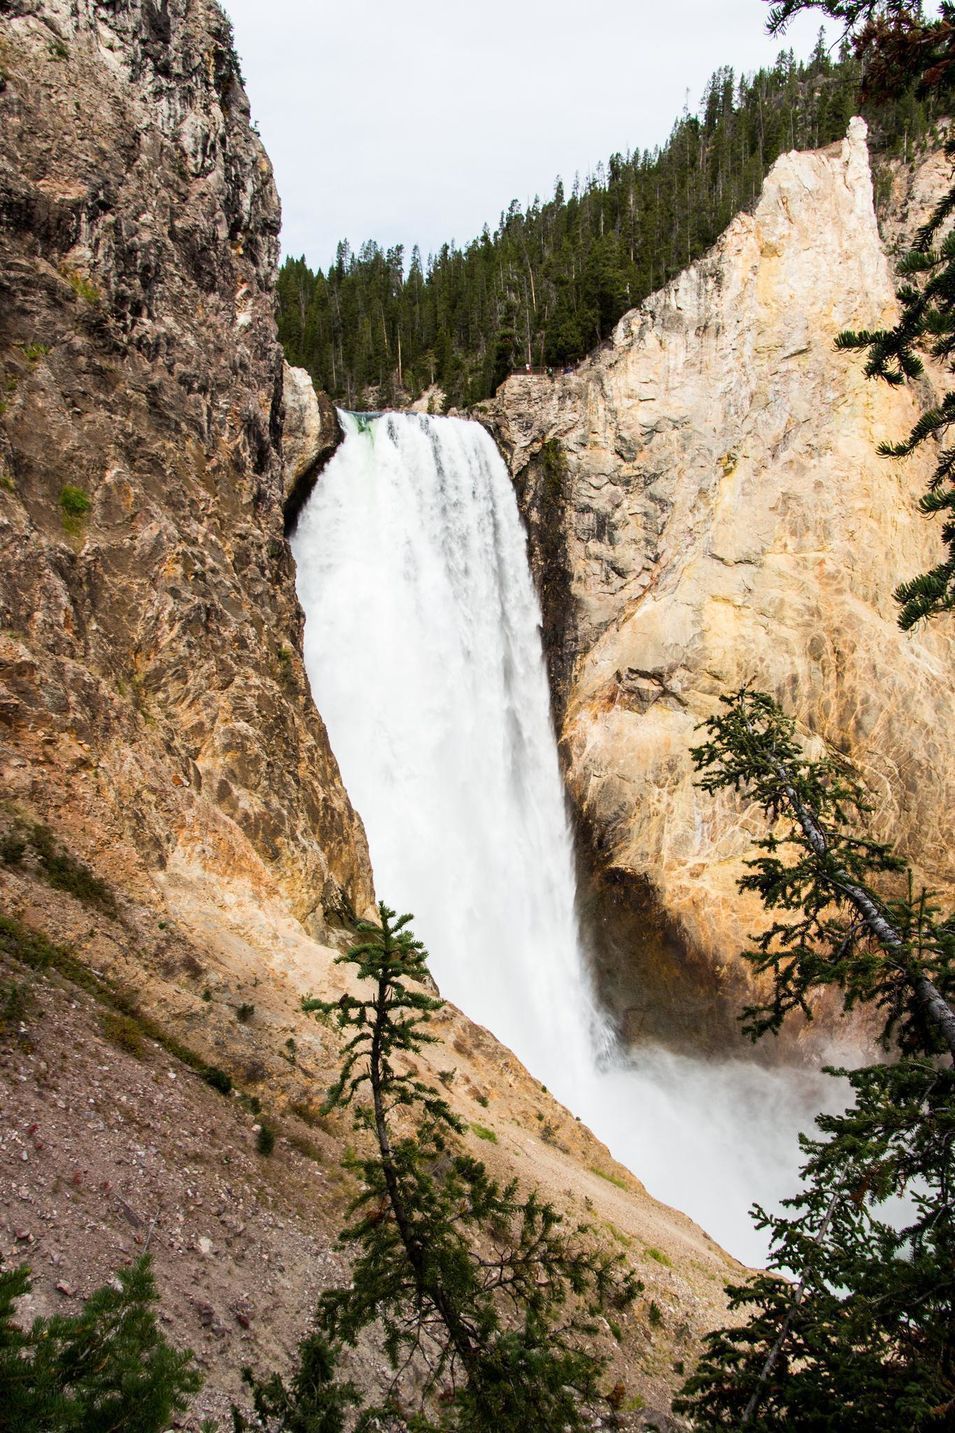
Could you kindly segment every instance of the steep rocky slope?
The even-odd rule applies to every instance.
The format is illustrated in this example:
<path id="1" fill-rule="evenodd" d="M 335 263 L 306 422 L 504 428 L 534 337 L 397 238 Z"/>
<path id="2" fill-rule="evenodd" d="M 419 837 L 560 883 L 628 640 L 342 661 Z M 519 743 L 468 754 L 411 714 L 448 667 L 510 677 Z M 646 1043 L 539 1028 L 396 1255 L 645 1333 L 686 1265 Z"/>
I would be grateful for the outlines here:
<path id="1" fill-rule="evenodd" d="M 147 1246 L 154 1256 L 171 1336 L 200 1350 L 208 1379 L 200 1407 L 221 1413 L 238 1388 L 238 1367 L 282 1365 L 301 1336 L 316 1294 L 343 1271 L 333 1244 L 348 1190 L 337 1165 L 352 1130 L 317 1113 L 338 1056 L 333 1039 L 299 1013 L 302 994 L 344 989 L 335 955 L 374 896 L 364 834 L 343 787 L 301 666 L 301 618 L 284 531 L 289 499 L 302 489 L 335 427 L 294 375 L 284 377 L 272 313 L 279 212 L 268 162 L 252 129 L 223 13 L 206 0 L 0 0 L 0 1102 L 0 1258 L 34 1266 L 33 1310 L 72 1309 L 121 1262 Z M 661 1206 L 486 1033 L 449 1009 L 430 1060 L 453 1081 L 451 1097 L 464 1118 L 496 1132 L 498 1143 L 468 1138 L 500 1171 L 541 1185 L 564 1208 L 587 1217 L 639 1267 L 648 1289 L 616 1344 L 604 1337 L 629 1397 L 663 1409 L 702 1332 L 719 1318 L 730 1260 L 691 1221 Z M 269 1161 L 255 1154 L 254 1124 L 265 1117 L 280 1133 Z M 381 1354 L 364 1347 L 356 1371 L 368 1383 L 381 1373 Z M 235 1091 L 224 1098 L 205 1082 L 229 1075 Z"/>
<path id="2" fill-rule="evenodd" d="M 4 788 L 72 828 L 76 845 L 130 881 L 142 869 L 189 867 L 256 880 L 322 929 L 327 914 L 368 905 L 372 885 L 363 834 L 340 782 L 321 721 L 309 703 L 299 654 L 301 621 L 283 529 L 282 364 L 272 316 L 279 212 L 269 162 L 252 131 L 224 16 L 210 3 L 75 5 L 5 2 L 0 61 L 0 358 L 2 362 L 0 598 L 4 671 L 1 736 Z"/>
<path id="3" fill-rule="evenodd" d="M 126 901 L 118 920 L 47 884 L 23 866 L 0 870 L 0 911 L 15 912 L 23 931 L 51 931 L 65 951 L 37 971 L 22 960 L 27 939 L 0 925 L 0 1260 L 31 1265 L 35 1285 L 24 1314 L 71 1311 L 118 1266 L 147 1249 L 153 1257 L 166 1332 L 199 1355 L 206 1383 L 186 1427 L 196 1430 L 204 1412 L 226 1419 L 229 1399 L 240 1396 L 240 1368 L 285 1368 L 310 1320 L 319 1293 L 348 1274 L 335 1240 L 355 1185 L 339 1166 L 343 1150 L 358 1140 L 348 1117 L 321 1115 L 321 1101 L 337 1067 L 336 1039 L 300 1012 L 301 994 L 316 990 L 333 999 L 350 986 L 331 949 L 316 944 L 286 910 L 230 900 L 220 911 L 197 895 L 160 921 L 133 920 Z M 701 1335 L 725 1317 L 723 1284 L 741 1268 L 684 1215 L 662 1206 L 486 1032 L 446 1006 L 427 1062 L 468 1127 L 465 1147 L 500 1175 L 540 1187 L 570 1218 L 588 1223 L 601 1245 L 624 1253 L 646 1287 L 634 1308 L 620 1319 L 619 1344 L 604 1326 L 598 1340 L 611 1362 L 606 1384 L 622 1383 L 631 1413 L 620 1426 L 664 1428 L 672 1390 L 696 1355 Z M 381 1351 L 367 1339 L 349 1361 L 349 1372 L 363 1386 L 380 1389 L 387 1373 Z M 197 1073 L 195 1055 L 232 1075 L 236 1090 L 223 1097 Z M 275 1150 L 267 1159 L 256 1152 L 256 1129 L 263 1120 L 276 1132 Z"/>
<path id="4" fill-rule="evenodd" d="M 953 699 L 951 626 L 902 635 L 891 594 L 898 581 L 936 561 L 937 532 L 914 510 L 929 457 L 899 466 L 876 456 L 876 444 L 906 433 L 929 389 L 892 391 L 864 380 L 861 361 L 833 350 L 840 329 L 879 326 L 894 314 L 893 280 L 876 225 L 864 124 L 856 120 L 844 143 L 819 153 L 789 154 L 775 164 L 753 213 L 739 215 L 709 255 L 620 322 L 611 342 L 568 376 L 510 378 L 483 412 L 507 451 L 526 513 L 540 586 L 566 773 L 588 864 L 587 901 L 605 993 L 628 1033 L 717 1048 L 728 1038 L 746 976 L 736 957 L 760 912 L 734 890 L 757 825 L 743 800 L 715 802 L 694 789 L 689 749 L 722 693 L 750 682 L 773 693 L 809 735 L 851 759 L 872 793 L 875 830 L 895 844 L 933 889 L 946 889 L 954 875 L 949 826 L 955 768 L 946 726 Z M 896 187 L 914 213 L 923 207 L 928 171 Z"/>

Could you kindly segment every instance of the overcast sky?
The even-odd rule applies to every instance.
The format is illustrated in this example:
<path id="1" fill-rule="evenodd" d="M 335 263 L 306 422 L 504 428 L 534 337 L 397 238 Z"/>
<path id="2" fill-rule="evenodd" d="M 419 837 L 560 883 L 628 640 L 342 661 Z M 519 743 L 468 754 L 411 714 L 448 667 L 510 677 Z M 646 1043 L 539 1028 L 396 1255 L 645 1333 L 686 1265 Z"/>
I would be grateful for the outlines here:
<path id="1" fill-rule="evenodd" d="M 511 199 L 549 198 L 558 173 L 568 186 L 614 152 L 660 144 L 687 100 L 695 110 L 709 74 L 724 63 L 744 72 L 772 61 L 781 46 L 765 36 L 766 5 L 760 0 L 483 0 L 462 5 L 451 0 L 371 0 L 349 5 L 322 0 L 227 0 L 252 109 L 275 168 L 284 214 L 283 251 L 324 267 L 332 261 L 337 241 L 345 237 L 356 247 L 367 238 L 431 252 L 453 238 L 462 244 L 496 221 Z M 785 41 L 802 57 L 810 52 L 820 25 L 815 11 L 793 25 Z"/>

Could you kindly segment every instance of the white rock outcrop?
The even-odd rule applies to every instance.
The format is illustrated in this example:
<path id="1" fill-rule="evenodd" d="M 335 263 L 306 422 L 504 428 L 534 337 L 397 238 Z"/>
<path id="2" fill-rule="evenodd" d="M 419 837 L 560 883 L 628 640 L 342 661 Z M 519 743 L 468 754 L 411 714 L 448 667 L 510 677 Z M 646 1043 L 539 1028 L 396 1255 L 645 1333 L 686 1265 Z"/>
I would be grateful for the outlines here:
<path id="1" fill-rule="evenodd" d="M 316 391 L 308 371 L 283 363 L 282 421 L 283 425 L 282 455 L 285 498 L 299 507 L 308 494 L 296 489 L 303 483 L 310 492 L 313 477 L 335 451 L 343 436 L 334 405 L 324 392 Z"/>

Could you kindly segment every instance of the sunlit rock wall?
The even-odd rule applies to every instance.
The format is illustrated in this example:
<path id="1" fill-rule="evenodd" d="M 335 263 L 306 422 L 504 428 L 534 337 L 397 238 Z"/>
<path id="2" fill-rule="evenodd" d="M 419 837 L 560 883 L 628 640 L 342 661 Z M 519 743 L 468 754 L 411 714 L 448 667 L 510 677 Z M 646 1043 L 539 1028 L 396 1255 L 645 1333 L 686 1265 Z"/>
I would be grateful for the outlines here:
<path id="1" fill-rule="evenodd" d="M 920 879 L 941 890 L 953 880 L 950 817 L 955 786 L 955 754 L 947 727 L 953 699 L 951 622 L 906 635 L 896 627 L 895 584 L 938 560 L 938 531 L 915 510 L 931 458 L 895 463 L 876 456 L 877 443 L 904 435 L 930 394 L 928 383 L 901 392 L 864 379 L 862 359 L 833 349 L 838 331 L 893 322 L 893 280 L 876 223 L 864 124 L 853 120 L 846 142 L 821 152 L 788 154 L 775 163 L 754 212 L 738 216 L 711 252 L 620 322 L 610 342 L 567 377 L 509 379 L 484 413 L 510 458 L 529 523 L 537 571 L 565 588 L 546 624 L 568 785 L 580 823 L 587 875 L 585 895 L 607 995 L 630 1034 L 660 1034 L 688 1043 L 722 1043 L 748 979 L 737 958 L 760 912 L 734 888 L 761 822 L 743 799 L 714 800 L 696 790 L 690 755 L 701 721 L 717 709 L 720 694 L 749 683 L 773 693 L 817 747 L 845 754 L 862 776 L 874 802 L 873 829 L 914 863 Z"/>

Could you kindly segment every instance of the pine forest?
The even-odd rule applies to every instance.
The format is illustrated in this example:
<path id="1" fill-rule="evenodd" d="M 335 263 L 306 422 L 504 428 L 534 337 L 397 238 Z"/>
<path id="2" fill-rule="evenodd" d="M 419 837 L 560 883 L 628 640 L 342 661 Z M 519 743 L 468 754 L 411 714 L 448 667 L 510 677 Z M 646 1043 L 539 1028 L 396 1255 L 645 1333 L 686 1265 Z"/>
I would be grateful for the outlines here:
<path id="1" fill-rule="evenodd" d="M 488 397 L 515 368 L 567 368 L 606 339 L 620 317 L 705 252 L 735 215 L 753 203 L 772 162 L 788 149 L 816 148 L 842 139 L 849 118 L 861 110 L 868 117 L 874 145 L 883 155 L 907 153 L 931 129 L 931 104 L 912 95 L 876 106 L 859 101 L 859 63 L 846 47 L 834 58 L 821 39 L 805 63 L 783 50 L 773 67 L 739 78 L 729 66 L 713 73 L 697 113 L 683 112 L 662 148 L 612 156 L 584 180 L 556 181 L 552 198 L 522 207 L 512 200 L 493 234 L 488 229 L 462 248 L 450 242 L 425 262 L 416 247 L 408 264 L 402 245 L 387 249 L 369 240 L 356 253 L 343 240 L 328 271 L 313 273 L 303 258 L 286 260 L 278 279 L 280 334 L 289 363 L 306 368 L 316 384 L 349 410 L 378 409 L 437 385 L 450 405 L 466 406 Z"/>

